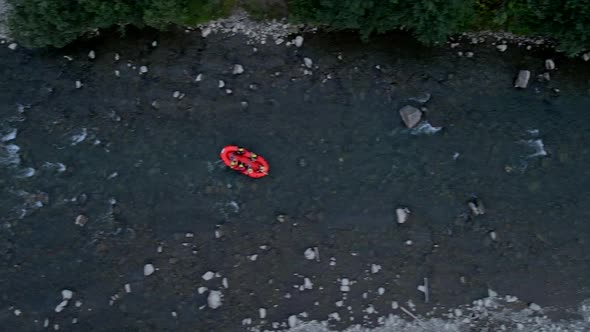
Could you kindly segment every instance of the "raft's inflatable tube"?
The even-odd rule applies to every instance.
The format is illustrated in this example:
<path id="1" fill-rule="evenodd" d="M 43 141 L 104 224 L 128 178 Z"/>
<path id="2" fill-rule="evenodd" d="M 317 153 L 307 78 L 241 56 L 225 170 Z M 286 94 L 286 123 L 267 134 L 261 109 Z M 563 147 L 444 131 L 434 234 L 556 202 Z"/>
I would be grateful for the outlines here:
<path id="1" fill-rule="evenodd" d="M 269 174 L 269 166 L 267 162 L 263 157 L 256 155 L 256 154 L 238 146 L 231 145 L 224 147 L 221 151 L 220 156 L 225 165 L 232 169 L 237 171 L 252 178 L 260 178 Z"/>

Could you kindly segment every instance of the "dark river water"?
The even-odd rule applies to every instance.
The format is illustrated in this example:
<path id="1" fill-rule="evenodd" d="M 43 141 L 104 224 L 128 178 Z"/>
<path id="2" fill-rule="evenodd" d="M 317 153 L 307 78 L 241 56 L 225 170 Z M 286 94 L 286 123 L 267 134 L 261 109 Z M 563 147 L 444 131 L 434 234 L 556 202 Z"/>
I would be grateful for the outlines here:
<path id="1" fill-rule="evenodd" d="M 272 329 L 297 314 L 298 319 L 324 321 L 335 311 L 341 319 L 329 322 L 337 330 L 355 324 L 374 326 L 379 316 L 400 312 L 391 301 L 413 307 L 416 315 L 439 314 L 488 295 L 488 289 L 518 297 L 523 308 L 533 301 L 563 319 L 579 319 L 577 306 L 590 295 L 590 147 L 590 64 L 541 49 L 530 51 L 512 44 L 504 54 L 491 45 L 462 44 L 458 47 L 423 48 L 405 36 L 389 35 L 364 43 L 348 33 L 308 35 L 302 48 L 268 45 L 248 45 L 243 37 L 214 34 L 203 40 L 198 32 L 129 32 L 124 39 L 113 33 L 57 51 L 0 50 L 0 258 L 0 323 L 10 331 L 64 330 L 69 331 L 241 331 L 242 323 Z M 271 175 L 255 181 L 224 167 L 218 152 L 228 144 L 239 144 L 267 158 Z M 397 111 L 406 104 L 424 108 L 426 122 L 414 130 L 405 129 Z M 532 70 L 529 88 L 517 91 L 512 82 L 520 69 Z M 485 206 L 485 215 L 471 217 L 467 203 L 476 196 Z M 224 302 L 218 309 L 207 308 L 210 290 L 221 290 Z M 412 210 L 408 222 L 397 225 L 394 210 L 402 206 Z M 547 57 L 557 62 L 550 81 L 536 79 L 544 72 Z M 62 289 L 73 290 L 73 296 L 58 313 Z M 425 277 L 429 282 L 429 303 L 417 288 Z M 317 246 L 318 260 L 306 260 L 303 252 Z M 340 292 L 342 277 L 353 281 L 350 292 Z M 425 105 L 411 99 L 427 93 L 433 96 Z M 313 59 L 313 68 L 305 76 L 304 57 Z M 152 264 L 157 271 L 148 277 L 143 274 L 145 264 Z M 244 65 L 242 75 L 232 75 L 233 64 Z M 209 270 L 219 275 L 206 281 L 201 276 Z M 457 52 L 474 51 L 474 57 L 457 56 Z M 299 289 L 307 277 L 314 287 Z M 371 274 L 372 263 L 382 268 Z M 97 58 L 87 58 L 92 49 Z"/>

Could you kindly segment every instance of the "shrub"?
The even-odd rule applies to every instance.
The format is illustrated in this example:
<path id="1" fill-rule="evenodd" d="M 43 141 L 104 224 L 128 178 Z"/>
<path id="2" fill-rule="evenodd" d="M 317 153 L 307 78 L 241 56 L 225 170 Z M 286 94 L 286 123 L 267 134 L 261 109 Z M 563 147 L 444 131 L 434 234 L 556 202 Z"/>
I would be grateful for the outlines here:
<path id="1" fill-rule="evenodd" d="M 386 0 L 382 1 L 368 0 L 292 0 L 291 5 L 292 13 L 298 21 L 308 21 L 326 24 L 336 29 L 358 29 L 364 38 L 375 32 L 383 32 L 396 29 L 408 29 L 421 41 L 427 43 L 434 43 L 442 41 L 450 34 L 458 32 L 469 23 L 473 16 L 474 10 L 474 0 Z"/>
<path id="2" fill-rule="evenodd" d="M 499 15 L 504 19 L 508 30 L 518 33 L 535 34 L 553 37 L 559 42 L 559 47 L 569 55 L 575 55 L 586 49 L 590 48 L 590 0 L 509 0 Z"/>
<path id="3" fill-rule="evenodd" d="M 25 45 L 31 47 L 37 47 L 50 46 L 61 47 L 92 30 L 110 27 L 115 25 L 122 26 L 130 24 L 141 26 L 146 25 L 163 28 L 170 24 L 196 24 L 228 13 L 233 0 L 85 0 L 7 0 L 13 9 L 9 21 L 10 28 L 15 38 Z"/>

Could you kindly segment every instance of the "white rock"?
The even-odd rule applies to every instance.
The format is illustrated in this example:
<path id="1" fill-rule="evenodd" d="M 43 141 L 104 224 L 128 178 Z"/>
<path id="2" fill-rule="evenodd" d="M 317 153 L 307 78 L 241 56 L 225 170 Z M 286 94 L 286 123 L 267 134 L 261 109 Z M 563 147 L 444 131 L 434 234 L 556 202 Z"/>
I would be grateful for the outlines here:
<path id="1" fill-rule="evenodd" d="M 585 61 L 590 61 L 590 52 L 583 54 L 582 59 Z"/>
<path id="2" fill-rule="evenodd" d="M 304 38 L 301 36 L 296 36 L 296 37 L 293 42 L 294 43 L 296 47 L 301 47 L 303 44 Z"/>
<path id="3" fill-rule="evenodd" d="M 22 311 L 18 309 L 15 309 L 13 312 L 15 316 L 20 316 L 22 313 Z"/>
<path id="4" fill-rule="evenodd" d="M 330 319 L 337 320 L 335 321 L 340 321 L 341 319 L 338 313 L 336 312 L 329 314 L 328 317 Z"/>
<path id="5" fill-rule="evenodd" d="M 144 276 L 148 276 L 152 275 L 155 271 L 155 267 L 151 264 L 149 264 L 149 263 L 145 265 L 143 270 L 144 274 Z"/>
<path id="6" fill-rule="evenodd" d="M 379 295 L 383 295 L 385 293 L 385 289 L 383 287 L 379 287 L 381 288 L 378 288 L 378 293 Z"/>
<path id="7" fill-rule="evenodd" d="M 58 313 L 64 310 L 65 308 L 68 304 L 68 300 L 64 300 L 56 306 L 54 310 Z"/>
<path id="8" fill-rule="evenodd" d="M 284 39 L 280 38 L 279 38 L 275 40 L 275 44 L 278 45 L 282 44 L 284 41 Z"/>
<path id="9" fill-rule="evenodd" d="M 534 303 L 530 303 L 529 306 L 530 309 L 534 311 L 539 311 L 541 310 L 541 306 L 537 305 L 539 304 Z"/>
<path id="10" fill-rule="evenodd" d="M 306 67 L 311 69 L 313 65 L 313 61 L 309 58 L 305 57 L 304 60 L 304 64 Z"/>
<path id="11" fill-rule="evenodd" d="M 454 314 L 457 318 L 458 317 L 462 316 L 463 312 L 462 314 L 462 310 L 457 308 L 458 309 L 454 309 Z"/>
<path id="12" fill-rule="evenodd" d="M 313 289 L 313 284 L 309 278 L 304 278 L 304 285 L 303 285 L 305 289 L 311 289 L 309 290 Z"/>
<path id="13" fill-rule="evenodd" d="M 232 71 L 233 74 L 236 75 L 242 74 L 244 71 L 244 70 L 243 66 L 239 64 L 235 64 Z"/>
<path id="14" fill-rule="evenodd" d="M 206 38 L 212 31 L 213 30 L 209 27 L 204 27 L 206 28 L 202 29 L 201 34 L 203 38 Z"/>
<path id="15" fill-rule="evenodd" d="M 266 318 L 267 310 L 264 308 L 259 308 L 259 315 L 260 319 L 264 319 Z"/>
<path id="16" fill-rule="evenodd" d="M 248 260 L 255 261 L 256 261 L 258 256 L 259 255 L 254 254 L 248 257 L 250 259 Z"/>
<path id="17" fill-rule="evenodd" d="M 349 292 L 350 290 L 350 286 L 345 285 L 341 285 L 340 287 L 340 291 L 343 292 Z"/>
<path id="18" fill-rule="evenodd" d="M 211 309 L 215 309 L 219 308 L 222 304 L 222 298 L 223 296 L 221 292 L 212 290 L 209 293 L 207 300 L 208 305 Z"/>
<path id="19" fill-rule="evenodd" d="M 304 255 L 306 259 L 310 260 L 314 260 L 316 257 L 316 252 L 313 248 L 309 248 L 305 250 Z"/>
<path id="20" fill-rule="evenodd" d="M 76 90 L 77 89 L 79 89 L 84 85 L 80 82 L 82 81 L 77 80 L 75 83 Z"/>
<path id="21" fill-rule="evenodd" d="M 202 286 L 197 289 L 197 290 L 199 294 L 201 294 L 205 293 L 208 289 L 209 288 L 205 287 Z"/>
<path id="22" fill-rule="evenodd" d="M 394 310 L 399 308 L 399 305 L 397 301 L 393 301 L 391 305 L 392 309 L 394 309 Z"/>
<path id="23" fill-rule="evenodd" d="M 179 98 L 180 96 L 180 92 L 178 91 L 174 91 L 173 94 L 173 98 Z"/>
<path id="24" fill-rule="evenodd" d="M 497 292 L 493 291 L 495 290 L 489 289 L 488 290 L 488 297 L 490 297 L 490 298 L 498 296 Z"/>
<path id="25" fill-rule="evenodd" d="M 88 221 L 88 217 L 87 217 L 84 215 L 78 215 L 75 220 L 75 225 L 77 225 L 81 227 L 85 226 L 85 225 Z"/>
<path id="26" fill-rule="evenodd" d="M 491 239 L 495 241 L 497 239 L 497 235 L 496 232 L 493 231 L 489 233 Z"/>
<path id="27" fill-rule="evenodd" d="M 545 61 L 545 68 L 548 70 L 554 70 L 555 68 L 555 64 L 553 60 L 552 59 L 548 59 L 546 60 Z"/>
<path id="28" fill-rule="evenodd" d="M 225 82 L 223 80 L 219 80 L 218 84 L 218 88 L 221 88 L 225 87 Z"/>
<path id="29" fill-rule="evenodd" d="M 466 57 L 470 58 L 474 56 L 474 53 L 472 52 L 466 52 L 465 55 Z"/>
<path id="30" fill-rule="evenodd" d="M 338 307 L 342 307 L 344 303 L 342 302 L 344 301 L 339 301 L 335 302 L 335 305 Z"/>
<path id="31" fill-rule="evenodd" d="M 91 50 L 88 54 L 88 58 L 93 59 L 97 58 L 96 57 L 95 51 L 93 50 Z"/>
<path id="32" fill-rule="evenodd" d="M 341 285 L 344 286 L 349 286 L 350 284 L 350 280 L 347 278 L 342 278 L 341 281 Z"/>
<path id="33" fill-rule="evenodd" d="M 148 67 L 146 66 L 141 66 L 139 71 L 140 71 L 141 74 L 144 74 L 148 72 Z"/>
<path id="34" fill-rule="evenodd" d="M 411 212 L 410 211 L 408 208 L 397 208 L 396 211 L 397 222 L 400 224 L 401 224 L 405 223 L 408 219 Z"/>
<path id="35" fill-rule="evenodd" d="M 131 293 L 131 285 L 128 283 L 124 285 L 125 292 L 127 293 Z"/>
<path id="36" fill-rule="evenodd" d="M 504 44 L 500 44 L 502 45 L 497 45 L 496 48 L 501 52 L 502 52 L 506 51 L 508 46 Z"/>
<path id="37" fill-rule="evenodd" d="M 119 70 L 115 70 L 115 72 L 114 70 L 115 76 L 120 77 L 120 71 Z"/>
<path id="38" fill-rule="evenodd" d="M 290 328 L 294 328 L 297 324 L 298 320 L 296 316 L 294 315 L 290 315 L 288 319 L 288 325 Z"/>
<path id="39" fill-rule="evenodd" d="M 61 292 L 62 298 L 64 300 L 68 300 L 72 299 L 73 293 L 73 291 L 67 289 L 63 289 Z"/>
<path id="40" fill-rule="evenodd" d="M 202 279 L 206 280 L 207 281 L 213 279 L 215 277 L 215 273 L 211 271 L 209 271 L 207 272 L 202 275 Z"/>
<path id="41" fill-rule="evenodd" d="M 222 283 L 223 287 L 227 289 L 228 287 L 229 289 L 228 280 L 228 279 L 224 277 L 222 280 Z"/>
<path id="42" fill-rule="evenodd" d="M 530 71 L 526 70 L 521 70 L 520 72 L 519 70 L 518 76 L 514 84 L 514 87 L 519 88 L 526 88 L 528 85 L 529 80 L 531 75 Z"/>
<path id="43" fill-rule="evenodd" d="M 196 76 L 195 81 L 195 82 L 199 82 L 202 81 L 203 76 L 202 73 L 200 73 Z"/>
<path id="44" fill-rule="evenodd" d="M 15 43 L 10 43 L 8 46 L 8 47 L 10 50 L 14 50 L 19 46 Z"/>
<path id="45" fill-rule="evenodd" d="M 371 273 L 376 274 L 374 273 L 378 273 L 381 269 L 382 268 L 381 266 L 376 264 L 372 264 L 371 267 Z"/>
<path id="46" fill-rule="evenodd" d="M 408 240 L 404 242 L 406 243 L 405 244 L 409 246 L 413 244 L 413 241 L 412 240 Z"/>
<path id="47" fill-rule="evenodd" d="M 115 61 L 119 61 L 120 59 L 120 55 L 117 53 L 115 53 L 114 58 Z"/>
<path id="48" fill-rule="evenodd" d="M 157 41 L 153 41 L 151 44 L 152 47 L 157 47 L 158 43 Z"/>
<path id="49" fill-rule="evenodd" d="M 242 325 L 251 325 L 252 323 L 252 319 L 250 318 L 246 318 L 242 320 Z"/>

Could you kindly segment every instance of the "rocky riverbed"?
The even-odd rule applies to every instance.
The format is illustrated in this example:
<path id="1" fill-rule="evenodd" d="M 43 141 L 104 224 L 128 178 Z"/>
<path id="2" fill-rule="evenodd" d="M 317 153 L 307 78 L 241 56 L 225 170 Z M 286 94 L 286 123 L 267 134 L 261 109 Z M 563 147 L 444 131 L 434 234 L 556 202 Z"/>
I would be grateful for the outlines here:
<path id="1" fill-rule="evenodd" d="M 1 314 L 2 325 L 14 331 L 60 330 L 73 331 L 218 331 L 269 330 L 316 331 L 338 330 L 411 331 L 558 330 L 588 330 L 590 224 L 587 165 L 590 161 L 590 117 L 584 112 L 590 104 L 589 65 L 580 60 L 568 60 L 539 46 L 513 45 L 500 49 L 493 44 L 458 40 L 442 48 L 423 48 L 404 35 L 386 35 L 363 44 L 350 34 L 314 34 L 271 37 L 263 44 L 251 37 L 212 30 L 203 37 L 203 31 L 131 31 L 123 38 L 112 32 L 61 50 L 30 51 L 22 48 L 0 47 L 0 104 Z M 238 143 L 264 156 L 271 165 L 270 176 L 253 181 L 224 167 L 217 158 L 221 147 Z M 420 122 L 408 130 L 398 111 L 408 104 L 420 112 Z M 520 69 L 532 72 L 525 89 L 513 88 Z"/>

